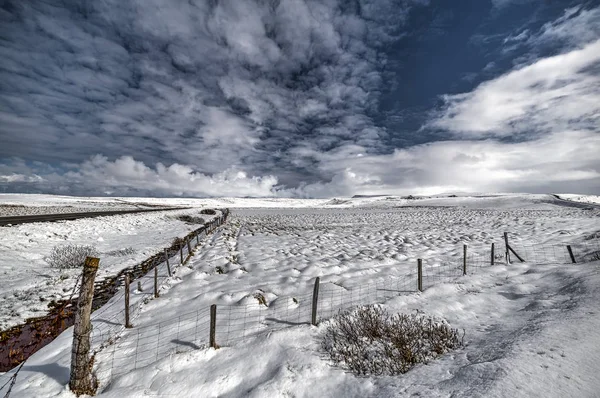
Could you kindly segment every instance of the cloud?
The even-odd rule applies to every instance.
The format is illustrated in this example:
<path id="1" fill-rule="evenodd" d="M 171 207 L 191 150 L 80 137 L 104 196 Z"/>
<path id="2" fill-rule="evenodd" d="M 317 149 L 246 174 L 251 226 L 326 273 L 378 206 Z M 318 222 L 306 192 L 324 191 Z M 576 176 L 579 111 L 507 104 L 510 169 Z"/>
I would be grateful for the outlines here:
<path id="1" fill-rule="evenodd" d="M 508 192 L 512 191 L 549 192 L 575 191 L 582 193 L 597 193 L 600 189 L 600 158 L 597 154 L 600 143 L 600 135 L 595 132 L 566 130 L 552 133 L 534 141 L 514 142 L 499 142 L 495 140 L 458 140 L 437 142 L 397 150 L 387 155 L 368 155 L 358 146 L 344 148 L 336 152 L 304 154 L 316 156 L 322 171 L 332 174 L 330 181 L 300 184 L 297 188 L 279 185 L 276 176 L 252 176 L 233 168 L 210 176 L 197 172 L 190 166 L 178 164 L 149 166 L 130 157 L 124 157 L 111 161 L 101 156 L 95 156 L 63 174 L 50 173 L 46 174 L 34 167 L 21 166 L 13 169 L 13 173 L 18 170 L 20 177 L 12 181 L 40 188 L 45 192 L 61 193 L 65 191 L 82 195 L 216 196 L 250 196 L 313 197 L 350 196 L 357 194 L 432 194 L 446 192 Z M 7 180 L 3 174 L 11 178 L 7 171 L 0 168 L 0 186 Z"/>
<path id="2" fill-rule="evenodd" d="M 506 44 L 531 48 L 531 58 L 497 76 L 503 62 L 489 62 L 485 68 L 496 75 L 465 93 L 443 96 L 444 105 L 417 134 L 445 137 L 445 141 L 395 148 L 388 146 L 394 132 L 383 129 L 374 118 L 385 82 L 386 49 L 402 32 L 402 25 L 415 2 L 388 0 L 377 1 L 297 0 L 228 2 L 178 1 L 176 7 L 157 0 L 121 2 L 107 0 L 76 6 L 51 6 L 42 2 L 8 2 L 0 14 L 0 33 L 5 39 L 0 46 L 0 127 L 3 139 L 0 154 L 0 190 L 88 195 L 331 197 L 359 194 L 428 194 L 452 191 L 600 192 L 599 127 L 600 109 L 600 33 L 592 27 L 600 9 L 569 9 L 559 20 L 505 38 Z M 539 49 L 558 42 L 557 50 L 549 56 Z"/>
<path id="3" fill-rule="evenodd" d="M 7 183 L 20 186 L 30 191 L 40 190 L 44 192 L 61 193 L 65 192 L 82 195 L 113 195 L 184 196 L 274 196 L 277 178 L 273 176 L 250 177 L 243 171 L 231 168 L 210 176 L 194 170 L 191 166 L 178 164 L 166 166 L 161 163 L 149 166 L 128 156 L 122 157 L 110 162 L 105 156 L 95 155 L 81 164 L 72 165 L 65 173 L 50 172 L 41 170 L 35 165 L 29 166 L 17 161 L 12 166 L 13 170 L 18 169 L 19 173 L 9 171 L 7 166 L 0 166 L 0 184 Z"/>
<path id="4" fill-rule="evenodd" d="M 269 174 L 276 163 L 284 182 L 295 185 L 302 180 L 323 178 L 312 170 L 298 169 L 290 153 L 307 140 L 321 152 L 348 143 L 359 143 L 371 151 L 383 150 L 379 139 L 387 134 L 368 115 L 376 108 L 382 83 L 380 71 L 386 60 L 382 49 L 402 33 L 401 28 L 412 5 L 423 1 L 395 0 L 270 0 L 211 2 L 195 0 L 177 0 L 166 5 L 163 0 L 108 0 L 54 5 L 39 1 L 24 2 L 7 0 L 0 14 L 0 58 L 0 123 L 3 139 L 0 155 L 52 163 L 65 162 L 80 163 L 98 153 L 111 159 L 132 156 L 147 164 L 186 164 L 211 175 L 234 167 L 250 174 Z"/>
<path id="5" fill-rule="evenodd" d="M 596 129 L 600 120 L 600 75 L 597 69 L 600 58 L 600 39 L 580 49 L 539 60 L 532 64 L 512 71 L 495 79 L 483 83 L 470 93 L 444 96 L 446 105 L 440 116 L 431 122 L 430 126 L 451 131 L 457 136 L 472 138 L 485 137 L 512 137 L 525 134 L 529 137 L 552 131 L 571 129 Z"/>

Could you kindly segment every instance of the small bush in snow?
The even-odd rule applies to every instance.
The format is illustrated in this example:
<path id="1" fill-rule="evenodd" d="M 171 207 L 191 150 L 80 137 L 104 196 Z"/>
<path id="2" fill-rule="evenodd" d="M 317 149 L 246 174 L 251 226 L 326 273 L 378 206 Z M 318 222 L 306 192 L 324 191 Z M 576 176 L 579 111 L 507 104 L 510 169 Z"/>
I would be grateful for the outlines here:
<path id="1" fill-rule="evenodd" d="M 131 247 L 120 249 L 119 249 L 111 251 L 106 253 L 106 255 L 111 256 L 122 256 L 120 257 L 132 255 L 136 253 L 135 249 Z"/>
<path id="2" fill-rule="evenodd" d="M 182 215 L 176 218 L 180 219 L 178 220 L 191 224 L 203 224 L 206 222 L 203 218 L 199 217 L 196 217 L 188 215 Z"/>
<path id="3" fill-rule="evenodd" d="M 321 344 L 333 362 L 359 375 L 393 375 L 405 373 L 418 363 L 423 363 L 463 345 L 458 330 L 452 329 L 446 321 L 419 313 L 389 315 L 382 307 L 370 305 L 360 307 L 352 311 L 341 312 L 331 320 L 324 333 Z"/>
<path id="4" fill-rule="evenodd" d="M 46 259 L 47 263 L 52 267 L 62 269 L 83 267 L 86 257 L 97 257 L 99 253 L 94 246 L 69 244 L 68 245 L 54 246 L 50 254 Z"/>

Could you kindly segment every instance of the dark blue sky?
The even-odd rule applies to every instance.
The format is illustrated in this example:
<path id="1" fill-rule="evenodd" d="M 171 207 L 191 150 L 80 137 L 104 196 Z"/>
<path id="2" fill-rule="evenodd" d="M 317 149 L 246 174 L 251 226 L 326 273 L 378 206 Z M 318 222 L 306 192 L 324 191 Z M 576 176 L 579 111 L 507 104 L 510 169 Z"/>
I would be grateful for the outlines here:
<path id="1" fill-rule="evenodd" d="M 457 2 L 416 0 L 305 0 L 205 1 L 125 0 L 80 1 L 0 0 L 0 190 L 5 191 L 77 194 L 223 196 L 333 196 L 382 193 L 430 193 L 456 191 L 566 191 L 600 194 L 600 162 L 594 151 L 599 149 L 600 93 L 598 47 L 600 40 L 600 1 L 470 0 Z"/>

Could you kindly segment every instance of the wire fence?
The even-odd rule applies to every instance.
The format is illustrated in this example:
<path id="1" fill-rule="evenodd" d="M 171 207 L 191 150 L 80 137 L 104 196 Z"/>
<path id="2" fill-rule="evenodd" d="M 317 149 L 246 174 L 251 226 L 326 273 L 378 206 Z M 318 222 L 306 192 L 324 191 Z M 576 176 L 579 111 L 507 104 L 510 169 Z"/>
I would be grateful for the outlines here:
<path id="1" fill-rule="evenodd" d="M 109 280 L 96 283 L 96 288 L 101 288 L 103 294 L 94 296 L 93 308 L 95 309 L 91 316 L 92 331 L 90 338 L 90 345 L 93 352 L 101 351 L 116 341 L 119 336 L 124 337 L 130 329 L 125 328 L 126 312 L 129 312 L 129 321 L 134 321 L 139 315 L 144 304 L 155 297 L 155 290 L 158 292 L 169 283 L 172 273 L 179 267 L 185 265 L 194 251 L 216 228 L 225 223 L 229 214 L 229 209 L 223 209 L 210 221 L 190 233 L 184 238 L 179 240 L 179 245 L 165 250 L 159 261 L 155 256 L 134 268 L 122 270 L 116 277 Z M 0 396 L 8 396 L 14 383 L 15 375 L 19 369 L 18 367 L 0 375 Z M 126 292 L 124 288 L 126 276 L 130 276 L 132 280 L 131 292 L 127 311 L 124 304 Z M 78 302 L 75 296 L 73 303 Z M 157 326 L 152 324 L 149 329 Z M 111 298 L 106 298 L 107 293 Z"/>
<path id="2" fill-rule="evenodd" d="M 515 259 L 514 251 L 528 264 L 566 264 L 600 260 L 600 239 L 592 239 L 587 241 L 564 245 L 538 243 L 528 244 L 521 242 L 509 244 L 513 251 L 507 256 L 508 248 L 503 244 L 465 246 L 463 256 L 423 261 L 420 272 L 416 261 L 405 268 L 414 270 L 404 274 L 390 276 L 377 274 L 369 283 L 333 282 L 321 283 L 317 280 L 315 290 L 300 292 L 295 296 L 279 297 L 268 303 L 260 293 L 237 305 L 219 305 L 212 314 L 210 307 L 177 316 L 154 324 L 125 328 L 124 310 L 114 311 L 115 306 L 123 307 L 124 293 L 122 289 L 101 309 L 93 313 L 92 320 L 93 325 L 92 346 L 97 353 L 95 371 L 104 387 L 114 378 L 151 365 L 164 358 L 180 353 L 215 346 L 232 346 L 256 337 L 276 330 L 319 322 L 331 318 L 339 312 L 361 305 L 380 303 L 404 294 L 411 294 L 431 288 L 442 283 L 455 282 L 465 275 L 472 274 L 497 264 L 508 264 Z M 129 308 L 131 319 L 135 320 L 145 302 L 154 296 L 154 271 L 138 280 L 132 295 Z M 169 272 L 166 261 L 157 266 L 157 275 L 160 286 L 169 283 Z M 224 216 L 219 222 L 226 221 Z"/>

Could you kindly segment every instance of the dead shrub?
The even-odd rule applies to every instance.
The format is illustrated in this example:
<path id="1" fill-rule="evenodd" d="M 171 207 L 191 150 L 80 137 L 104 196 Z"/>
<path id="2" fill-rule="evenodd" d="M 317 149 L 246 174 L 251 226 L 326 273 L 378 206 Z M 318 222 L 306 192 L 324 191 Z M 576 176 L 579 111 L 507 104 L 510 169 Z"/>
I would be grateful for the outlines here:
<path id="1" fill-rule="evenodd" d="M 321 345 L 334 363 L 359 375 L 393 375 L 405 373 L 417 364 L 424 363 L 463 345 L 457 329 L 452 329 L 446 321 L 419 313 L 390 315 L 378 305 L 369 305 L 340 313 L 330 321 L 322 337 Z"/>
<path id="2" fill-rule="evenodd" d="M 53 268 L 65 269 L 82 267 L 85 261 L 86 257 L 97 257 L 99 254 L 97 250 L 94 246 L 86 245 L 81 245 L 70 244 L 53 247 L 51 253 L 45 260 Z"/>
<path id="3" fill-rule="evenodd" d="M 114 250 L 107 252 L 106 253 L 107 256 L 113 256 L 122 257 L 132 255 L 136 253 L 135 249 L 131 247 L 126 248 Z"/>
<path id="4" fill-rule="evenodd" d="M 200 217 L 196 217 L 188 215 L 182 215 L 176 218 L 180 220 L 189 224 L 205 224 L 206 221 L 202 218 Z"/>

